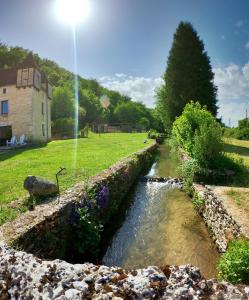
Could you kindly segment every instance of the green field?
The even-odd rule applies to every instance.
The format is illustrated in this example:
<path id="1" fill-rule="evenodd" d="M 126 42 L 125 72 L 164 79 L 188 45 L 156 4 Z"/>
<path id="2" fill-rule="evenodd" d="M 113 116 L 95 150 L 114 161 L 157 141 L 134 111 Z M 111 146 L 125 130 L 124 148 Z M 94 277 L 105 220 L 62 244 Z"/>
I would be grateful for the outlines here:
<path id="1" fill-rule="evenodd" d="M 103 134 L 101 135 L 91 134 L 88 139 L 78 139 L 76 166 L 74 161 L 75 153 L 75 140 L 65 140 L 53 141 L 43 146 L 25 149 L 18 149 L 12 150 L 7 153 L 0 154 L 0 224 L 15 217 L 19 211 L 23 209 L 20 205 L 14 205 L 15 208 L 9 206 L 10 202 L 14 200 L 27 197 L 28 193 L 23 189 L 23 182 L 26 176 L 31 175 L 37 175 L 55 181 L 55 175 L 61 166 L 66 168 L 66 174 L 60 177 L 60 186 L 62 191 L 85 179 L 96 174 L 112 165 L 123 158 L 128 156 L 152 142 L 152 140 L 148 140 L 148 144 L 144 144 L 147 134 L 143 133 L 134 133 L 130 134 L 122 133 L 117 133 L 113 134 Z"/>
<path id="2" fill-rule="evenodd" d="M 227 155 L 232 158 L 235 159 L 243 159 L 244 164 L 248 167 L 249 167 L 249 141 L 244 140 L 240 140 L 232 138 L 227 138 L 223 141 L 225 142 L 224 149 Z"/>

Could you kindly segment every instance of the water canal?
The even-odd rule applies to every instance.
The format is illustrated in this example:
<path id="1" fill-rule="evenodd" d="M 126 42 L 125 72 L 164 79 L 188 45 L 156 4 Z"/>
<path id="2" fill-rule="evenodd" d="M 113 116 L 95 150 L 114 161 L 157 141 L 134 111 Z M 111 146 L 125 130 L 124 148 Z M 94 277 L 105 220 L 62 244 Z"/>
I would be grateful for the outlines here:
<path id="1" fill-rule="evenodd" d="M 216 266 L 219 255 L 214 245 L 202 220 L 194 208 L 187 194 L 165 183 L 149 182 L 138 182 L 130 196 L 130 204 L 125 213 L 125 217 L 124 221 L 113 237 L 102 260 L 103 264 L 110 266 L 114 265 L 129 268 L 137 268 L 152 265 L 162 266 L 167 264 L 168 265 L 192 264 L 200 268 L 203 275 L 208 278 L 216 276 Z M 160 154 L 147 175 L 154 176 L 173 177 L 177 176 L 177 169 L 179 165 L 179 160 L 174 154 L 170 152 L 168 145 L 162 145 L 159 150 Z"/>

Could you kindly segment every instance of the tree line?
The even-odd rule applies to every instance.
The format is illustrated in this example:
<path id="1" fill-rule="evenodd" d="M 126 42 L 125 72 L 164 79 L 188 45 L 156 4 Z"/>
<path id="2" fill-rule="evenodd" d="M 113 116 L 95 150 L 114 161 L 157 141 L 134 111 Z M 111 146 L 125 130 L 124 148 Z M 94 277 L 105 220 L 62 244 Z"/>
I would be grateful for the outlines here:
<path id="1" fill-rule="evenodd" d="M 139 127 L 145 130 L 152 128 L 161 130 L 161 123 L 155 110 L 146 107 L 143 103 L 135 101 L 129 97 L 118 92 L 110 90 L 100 85 L 96 79 L 86 79 L 78 74 L 78 96 L 79 100 L 78 115 L 79 130 L 83 129 L 88 124 L 96 123 L 99 124 L 128 124 L 134 127 Z M 43 70 L 54 87 L 51 111 L 52 125 L 52 131 L 54 135 L 67 135 L 72 134 L 75 120 L 74 118 L 76 106 L 75 101 L 74 83 L 75 79 L 73 73 L 61 67 L 53 61 L 48 59 L 43 59 L 37 54 L 33 54 L 38 65 Z M 0 69 L 5 69 L 14 67 L 23 61 L 30 51 L 21 47 L 10 47 L 0 42 Z M 100 100 L 103 96 L 108 97 L 110 104 L 108 108 L 103 108 Z"/>

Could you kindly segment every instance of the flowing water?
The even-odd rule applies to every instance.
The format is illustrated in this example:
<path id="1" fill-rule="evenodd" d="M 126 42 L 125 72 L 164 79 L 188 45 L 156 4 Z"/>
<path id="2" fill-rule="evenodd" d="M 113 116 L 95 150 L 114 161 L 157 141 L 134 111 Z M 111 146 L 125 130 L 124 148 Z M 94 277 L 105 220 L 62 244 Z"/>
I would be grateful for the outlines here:
<path id="1" fill-rule="evenodd" d="M 209 236 L 207 229 L 202 220 L 195 210 L 188 196 L 183 191 L 170 187 L 167 183 L 145 182 L 138 182 L 131 196 L 131 203 L 126 212 L 125 219 L 121 226 L 117 231 L 112 240 L 103 258 L 103 263 L 110 266 L 113 265 L 129 268 L 133 268 L 144 267 L 150 265 L 156 265 L 160 266 L 167 265 L 192 264 L 200 268 L 203 275 L 208 278 L 216 276 L 216 264 L 219 256 L 217 251 Z M 177 176 L 177 169 L 179 162 L 169 150 L 168 145 L 162 145 L 159 150 L 160 154 L 157 161 L 152 167 L 148 175 L 153 176 Z"/>

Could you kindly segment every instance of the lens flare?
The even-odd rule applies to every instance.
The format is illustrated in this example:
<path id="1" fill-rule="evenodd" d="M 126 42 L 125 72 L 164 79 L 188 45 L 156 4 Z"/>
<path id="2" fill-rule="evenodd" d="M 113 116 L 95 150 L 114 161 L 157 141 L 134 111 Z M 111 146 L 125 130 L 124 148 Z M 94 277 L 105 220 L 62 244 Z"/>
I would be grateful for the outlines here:
<path id="1" fill-rule="evenodd" d="M 75 26 L 84 21 L 88 18 L 89 15 L 91 10 L 90 1 L 88 0 L 56 0 L 55 5 L 55 12 L 59 20 L 69 24 Z"/>
<path id="2" fill-rule="evenodd" d="M 108 108 L 110 104 L 110 100 L 108 96 L 107 95 L 103 95 L 102 97 L 101 95 L 100 102 L 102 107 L 106 109 Z"/>

